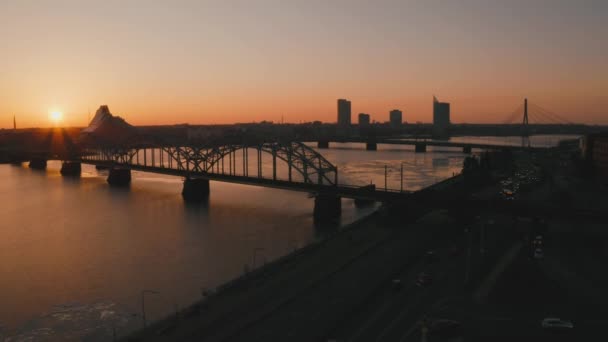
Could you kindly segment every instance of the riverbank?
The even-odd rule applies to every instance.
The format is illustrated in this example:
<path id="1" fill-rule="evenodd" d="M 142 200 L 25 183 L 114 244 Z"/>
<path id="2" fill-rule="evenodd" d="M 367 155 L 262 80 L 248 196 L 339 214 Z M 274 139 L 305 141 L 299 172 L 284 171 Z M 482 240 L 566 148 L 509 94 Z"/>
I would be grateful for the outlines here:
<path id="1" fill-rule="evenodd" d="M 212 330 L 220 335 L 234 330 L 238 320 L 241 329 L 271 312 L 292 299 L 302 292 L 327 278 L 343 267 L 385 241 L 391 236 L 391 230 L 377 226 L 382 214 L 379 210 L 355 222 L 348 226 L 336 231 L 329 237 L 276 260 L 256 270 L 243 275 L 221 286 L 215 291 L 210 292 L 209 296 L 174 315 L 152 324 L 145 330 L 126 337 L 128 341 L 163 339 L 172 340 L 180 336 L 189 336 L 196 333 L 200 330 L 210 334 Z"/>

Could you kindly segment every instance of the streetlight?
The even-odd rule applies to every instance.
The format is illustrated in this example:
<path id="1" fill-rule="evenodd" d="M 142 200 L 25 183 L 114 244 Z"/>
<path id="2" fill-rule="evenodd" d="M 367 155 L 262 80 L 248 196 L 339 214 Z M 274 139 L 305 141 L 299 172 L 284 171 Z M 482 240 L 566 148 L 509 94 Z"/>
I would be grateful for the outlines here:
<path id="1" fill-rule="evenodd" d="M 259 248 L 255 248 L 254 251 L 252 259 L 253 259 L 252 264 L 252 268 L 255 269 L 256 261 L 256 257 L 258 252 L 266 250 L 264 248 L 258 247 Z"/>
<path id="2" fill-rule="evenodd" d="M 143 290 L 141 293 L 141 305 L 142 311 L 143 327 L 146 328 L 147 322 L 146 322 L 145 303 L 145 295 L 146 293 L 155 294 L 159 294 L 159 292 L 158 291 L 148 290 Z"/>
<path id="3" fill-rule="evenodd" d="M 400 169 L 400 191 L 403 192 L 403 162 L 401 162 Z"/>
<path id="4" fill-rule="evenodd" d="M 385 176 L 384 174 L 385 191 L 387 191 L 387 176 L 388 172 L 387 165 L 385 165 Z"/>

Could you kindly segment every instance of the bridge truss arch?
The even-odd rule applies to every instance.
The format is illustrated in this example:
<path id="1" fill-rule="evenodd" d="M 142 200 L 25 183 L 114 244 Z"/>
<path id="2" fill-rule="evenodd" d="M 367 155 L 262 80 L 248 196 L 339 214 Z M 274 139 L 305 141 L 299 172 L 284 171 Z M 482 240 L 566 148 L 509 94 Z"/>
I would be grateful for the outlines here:
<path id="1" fill-rule="evenodd" d="M 123 143 L 118 146 L 89 146 L 82 158 L 84 162 L 89 161 L 123 167 L 130 167 L 135 166 L 176 170 L 188 177 L 209 174 L 218 174 L 249 177 L 249 170 L 252 166 L 249 161 L 249 151 L 257 151 L 257 157 L 253 158 L 257 165 L 258 174 L 251 177 L 262 177 L 262 154 L 270 155 L 272 159 L 272 179 L 277 180 L 277 161 L 284 162 L 287 166 L 288 181 L 293 181 L 292 176 L 293 171 L 301 175 L 304 183 L 323 185 L 337 185 L 338 176 L 336 167 L 315 150 L 301 142 L 290 141 L 286 142 L 277 141 L 271 142 L 209 144 L 178 146 L 172 146 L 145 139 L 141 139 Z M 242 165 L 242 174 L 238 173 L 236 169 L 237 157 Z"/>

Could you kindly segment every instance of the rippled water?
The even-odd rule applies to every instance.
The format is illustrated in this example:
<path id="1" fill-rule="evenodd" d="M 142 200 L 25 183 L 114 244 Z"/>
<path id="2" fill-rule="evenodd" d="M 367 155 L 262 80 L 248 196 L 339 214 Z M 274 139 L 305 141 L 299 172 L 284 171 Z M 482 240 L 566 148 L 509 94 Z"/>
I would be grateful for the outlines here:
<path id="1" fill-rule="evenodd" d="M 39 339 L 108 341 L 115 332 L 119 336 L 141 326 L 141 294 L 144 289 L 155 290 L 157 294 L 147 293 L 145 303 L 148 320 L 158 319 L 201 298 L 201 293 L 242 274 L 245 268 L 254 268 L 323 237 L 326 231 L 315 229 L 312 217 L 313 199 L 304 193 L 212 182 L 210 200 L 207 205 L 186 205 L 181 198 L 182 180 L 176 177 L 134 172 L 130 189 L 109 188 L 105 180 L 106 174 L 84 164 L 81 179 L 64 178 L 59 174 L 60 162 L 49 162 L 47 171 L 35 171 L 23 166 L 0 165 L 0 336 L 12 341 Z M 379 146 L 377 152 L 365 151 L 362 144 L 332 144 L 332 148 L 319 151 L 339 168 L 339 183 L 366 185 L 373 181 L 378 187 L 399 188 L 415 190 L 460 172 L 464 156 L 459 149 L 429 149 L 427 153 L 414 153 L 411 146 Z M 374 207 L 357 209 L 352 200 L 343 199 L 342 226 L 374 211 Z"/>

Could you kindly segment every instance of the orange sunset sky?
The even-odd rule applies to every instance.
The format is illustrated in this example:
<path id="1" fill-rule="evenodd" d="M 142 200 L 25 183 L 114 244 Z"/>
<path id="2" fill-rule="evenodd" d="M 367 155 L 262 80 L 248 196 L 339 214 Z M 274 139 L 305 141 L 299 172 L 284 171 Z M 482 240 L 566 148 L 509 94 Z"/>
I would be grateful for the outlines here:
<path id="1" fill-rule="evenodd" d="M 110 110 L 135 125 L 175 124 L 180 123 L 203 124 L 243 122 L 267 120 L 293 122 L 318 120 L 336 122 L 336 98 L 349 98 L 352 102 L 353 118 L 360 112 L 370 113 L 373 120 L 387 121 L 389 109 L 403 109 L 405 122 L 431 122 L 432 95 L 452 104 L 452 122 L 503 123 L 525 98 L 574 122 L 608 124 L 608 0 L 539 0 L 389 1 L 271 0 L 229 1 L 28 1 L 7 0 L 0 3 L 0 127 L 11 128 L 15 114 L 19 128 L 51 126 L 50 112 L 63 112 L 63 126 L 84 126 L 100 104 L 109 104 Z"/>

